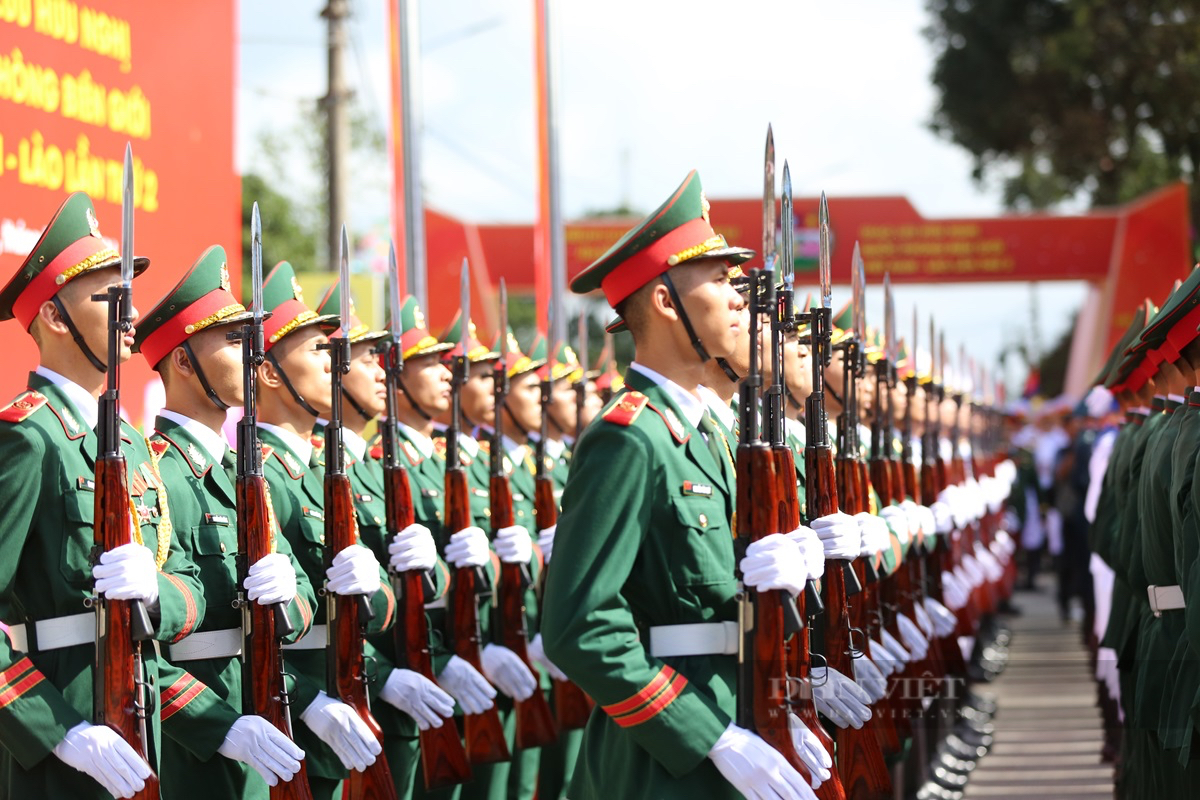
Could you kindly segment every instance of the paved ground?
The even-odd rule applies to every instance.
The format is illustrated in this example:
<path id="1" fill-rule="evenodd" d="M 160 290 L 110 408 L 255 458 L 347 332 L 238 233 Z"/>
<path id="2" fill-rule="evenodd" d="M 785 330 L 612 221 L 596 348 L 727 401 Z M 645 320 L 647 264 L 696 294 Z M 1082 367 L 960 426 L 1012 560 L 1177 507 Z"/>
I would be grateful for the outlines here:
<path id="1" fill-rule="evenodd" d="M 971 777 L 966 793 L 967 800 L 1002 798 L 1072 800 L 1106 800 L 1112 797 L 1112 769 L 1100 762 L 1101 723 L 1086 650 L 1081 642 L 1078 623 L 1062 623 L 1048 583 L 1039 592 L 1018 592 L 1013 601 L 1024 614 L 1006 618 L 1013 632 L 1009 666 L 994 683 L 980 688 L 995 695 L 998 703 L 995 744 Z"/>

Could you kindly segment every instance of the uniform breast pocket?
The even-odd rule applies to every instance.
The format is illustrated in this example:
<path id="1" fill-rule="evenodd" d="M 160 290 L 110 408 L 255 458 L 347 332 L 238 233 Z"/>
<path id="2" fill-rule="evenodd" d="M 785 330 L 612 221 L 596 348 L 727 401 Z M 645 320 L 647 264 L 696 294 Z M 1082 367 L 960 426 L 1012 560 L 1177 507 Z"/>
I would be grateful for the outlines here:
<path id="1" fill-rule="evenodd" d="M 232 526 L 224 526 L 217 524 L 202 524 L 193 527 L 193 546 L 196 555 L 220 558 L 233 555 L 237 552 L 236 528 Z"/>
<path id="2" fill-rule="evenodd" d="M 667 555 L 678 584 L 686 586 L 706 585 L 727 582 L 733 579 L 733 556 L 732 541 L 728 521 L 724 519 L 723 504 L 709 498 L 684 497 L 673 500 L 671 504 L 671 552 Z"/>
<path id="3" fill-rule="evenodd" d="M 62 556 L 59 560 L 59 568 L 64 578 L 71 584 L 84 587 L 90 585 L 91 575 L 90 555 L 94 544 L 95 494 L 92 490 L 66 491 L 62 499 L 66 524 L 62 533 Z"/>

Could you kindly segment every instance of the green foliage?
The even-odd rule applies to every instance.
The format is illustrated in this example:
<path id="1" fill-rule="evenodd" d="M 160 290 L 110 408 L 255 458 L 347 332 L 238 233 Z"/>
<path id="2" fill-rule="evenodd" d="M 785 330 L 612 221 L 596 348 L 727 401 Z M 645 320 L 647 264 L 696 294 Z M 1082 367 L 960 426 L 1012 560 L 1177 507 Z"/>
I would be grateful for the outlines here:
<path id="1" fill-rule="evenodd" d="M 1080 194 L 1100 206 L 1127 201 L 1174 179 L 1200 180 L 1200 46 L 1200 0 L 926 0 L 933 21 L 925 33 L 938 52 L 932 79 L 941 96 L 931 123 L 933 129 L 968 150 L 975 157 L 974 176 L 978 181 L 1001 177 L 1006 205 L 1013 208 L 1038 209 Z M 1200 224 L 1200 192 L 1191 193 L 1193 225 Z"/>
<path id="2" fill-rule="evenodd" d="M 259 174 L 249 173 L 242 176 L 242 230 L 243 276 L 248 282 L 251 265 L 251 220 L 253 203 L 258 202 L 263 231 L 263 262 L 264 276 L 277 261 L 287 260 L 300 272 L 315 270 L 314 262 L 317 232 L 312 224 L 311 214 L 288 196 L 277 191 Z"/>

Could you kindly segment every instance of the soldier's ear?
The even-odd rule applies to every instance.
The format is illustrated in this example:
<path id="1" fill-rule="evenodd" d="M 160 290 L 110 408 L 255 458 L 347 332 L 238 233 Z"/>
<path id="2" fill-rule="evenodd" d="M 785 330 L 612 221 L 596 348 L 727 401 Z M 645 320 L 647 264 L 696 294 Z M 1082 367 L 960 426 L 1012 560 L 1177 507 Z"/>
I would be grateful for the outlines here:
<path id="1" fill-rule="evenodd" d="M 650 306 L 653 312 L 673 322 L 678 320 L 679 316 L 671 297 L 668 289 L 660 280 L 651 289 L 649 298 Z"/>
<path id="2" fill-rule="evenodd" d="M 69 335 L 70 331 L 53 301 L 49 300 L 42 303 L 34 320 L 29 328 L 40 327 L 40 333 L 34 336 L 36 340 L 48 333 L 60 335 Z"/>
<path id="3" fill-rule="evenodd" d="M 189 377 L 195 374 L 195 370 L 186 353 L 182 347 L 177 347 L 168 355 L 170 370 L 179 374 L 185 377 Z"/>
<path id="4" fill-rule="evenodd" d="M 274 389 L 282 386 L 279 372 L 270 359 L 264 359 L 263 363 L 258 366 L 258 380 L 261 385 Z"/>

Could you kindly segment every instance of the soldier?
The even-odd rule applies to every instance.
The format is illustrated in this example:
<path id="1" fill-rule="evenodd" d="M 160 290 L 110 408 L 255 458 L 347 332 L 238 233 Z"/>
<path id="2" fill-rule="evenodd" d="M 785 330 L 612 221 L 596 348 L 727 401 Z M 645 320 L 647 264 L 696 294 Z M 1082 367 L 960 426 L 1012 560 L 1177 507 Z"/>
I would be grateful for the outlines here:
<path id="1" fill-rule="evenodd" d="M 258 416 L 261 440 L 271 451 L 263 466 L 280 528 L 309 581 L 339 595 L 368 595 L 374 613 L 367 633 L 383 631 L 392 623 L 396 602 L 377 559 L 369 549 L 357 543 L 334 555 L 330 568 L 325 569 L 323 476 L 310 434 L 322 410 L 327 413 L 331 395 L 330 362 L 324 330 L 337 327 L 336 317 L 317 314 L 305 305 L 301 288 L 289 263 L 281 261 L 263 281 L 263 309 L 272 315 L 264 322 L 264 362 L 258 369 Z M 380 743 L 355 710 L 326 693 L 326 648 L 328 639 L 324 603 L 317 608 L 311 633 L 286 648 L 286 660 L 297 676 L 293 708 L 301 710 L 297 739 L 305 751 L 310 784 L 315 798 L 333 798 L 348 769 L 365 770 L 381 752 Z"/>
<path id="2" fill-rule="evenodd" d="M 343 417 L 343 440 L 361 540 L 381 562 L 387 561 L 396 574 L 418 569 L 430 573 L 433 590 L 428 602 L 443 596 L 447 588 L 449 573 L 437 557 L 437 547 L 429 527 L 420 521 L 389 537 L 387 530 L 383 463 L 380 458 L 368 458 L 368 442 L 362 437 L 368 425 L 385 412 L 386 379 L 375 348 L 378 342 L 390 335 L 385 331 L 372 331 L 355 316 L 354 301 L 350 302 L 351 319 L 342 324 L 350 343 L 350 370 L 342 377 L 342 397 L 349 409 Z M 399 798 L 411 796 L 419 763 L 417 728 L 440 727 L 453 713 L 454 701 L 441 688 L 418 673 L 398 666 L 392 633 L 382 633 L 368 638 L 365 652 L 374 664 L 371 686 L 372 700 L 381 699 L 386 705 L 373 702 L 372 710 L 384 734 L 384 752 Z M 341 307 L 341 285 L 333 284 L 317 306 L 317 314 L 332 313 Z M 340 329 L 332 337 L 344 335 Z M 437 527 L 436 519 L 427 522 Z"/>
<path id="3" fill-rule="evenodd" d="M 93 568 L 90 557 L 93 545 L 97 401 L 105 386 L 108 309 L 91 297 L 119 283 L 120 255 L 101 236 L 93 205 L 86 194 L 74 193 L 64 201 L 21 266 L 0 292 L 0 319 L 17 319 L 39 346 L 39 366 L 29 377 L 28 390 L 0 411 L 0 474 L 6 497 L 0 505 L 0 551 L 8 554 L 0 567 L 0 616 L 10 628 L 0 641 L 0 743 L 4 744 L 2 794 L 9 797 L 102 798 L 112 795 L 131 797 L 158 766 L 160 720 L 213 702 L 213 692 L 171 669 L 149 645 L 142 648 L 148 688 L 146 719 L 149 765 L 110 727 L 92 724 L 96 620 L 84 604 L 95 590 L 109 598 L 144 601 L 158 640 L 179 641 L 202 622 L 206 608 L 195 568 L 172 533 L 168 500 L 144 437 L 127 424 L 121 428 L 130 484 L 130 501 L 141 517 L 133 542 L 108 551 Z M 129 360 L 134 331 L 121 339 L 119 361 Z M 145 271 L 149 261 L 137 258 L 134 273 Z M 156 686 L 167 690 L 161 703 Z"/>
<path id="4" fill-rule="evenodd" d="M 269 785 L 292 778 L 304 753 L 262 717 L 242 715 L 241 612 L 233 603 L 239 597 L 237 516 L 232 453 L 221 433 L 228 407 L 242 403 L 241 343 L 226 337 L 232 326 L 244 322 L 250 315 L 231 293 L 224 249 L 216 245 L 206 249 L 175 287 L 162 298 L 138 327 L 134 347 L 161 376 L 167 398 L 150 443 L 169 494 L 176 538 L 197 566 L 209 610 L 203 622 L 190 636 L 166 648 L 168 660 L 186 669 L 216 692 L 234 718 L 222 725 L 216 712 L 207 728 L 165 726 L 162 785 L 165 794 L 183 796 L 201 789 L 233 797 L 267 797 L 267 787 L 241 763 L 210 757 L 219 752 L 250 764 Z M 265 605 L 284 603 L 295 630 L 289 642 L 308 632 L 316 597 L 307 578 L 299 575 L 287 541 L 279 538 L 276 552 L 250 566 L 245 587 L 249 600 Z"/>
<path id="5" fill-rule="evenodd" d="M 693 171 L 669 199 L 573 281 L 571 290 L 582 293 L 600 288 L 632 332 L 637 356 L 626 377 L 626 391 L 588 430 L 579 443 L 563 500 L 553 569 L 548 572 L 542 626 L 546 655 L 599 704 L 589 721 L 569 793 L 574 798 L 779 796 L 813 798 L 809 785 L 778 752 L 753 733 L 734 724 L 735 659 L 722 642 L 703 641 L 703 632 L 723 630 L 734 619 L 733 466 L 697 392 L 710 356 L 729 356 L 738 338 L 741 300 L 729 283 L 728 268 L 751 257 L 751 251 L 730 246 L 712 230 L 698 176 Z M 741 566 L 748 589 L 799 591 L 807 573 L 800 547 L 782 533 L 752 544 Z"/>

